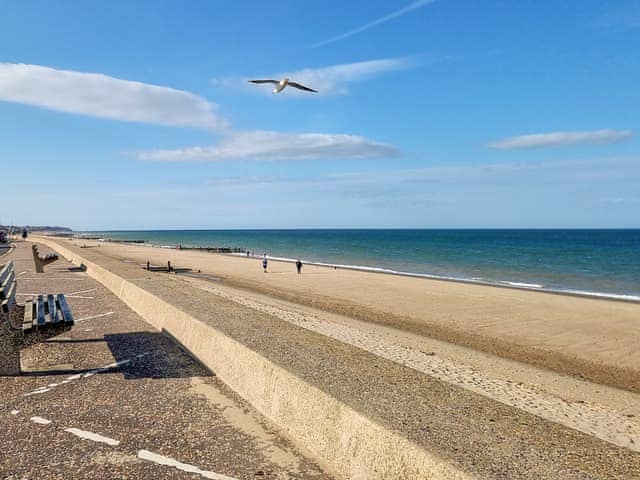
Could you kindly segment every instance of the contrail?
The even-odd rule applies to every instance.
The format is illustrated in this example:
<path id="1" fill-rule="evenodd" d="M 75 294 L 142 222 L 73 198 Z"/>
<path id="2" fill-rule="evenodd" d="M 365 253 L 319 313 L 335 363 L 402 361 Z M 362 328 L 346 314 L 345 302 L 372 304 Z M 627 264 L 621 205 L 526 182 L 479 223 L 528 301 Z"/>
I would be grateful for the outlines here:
<path id="1" fill-rule="evenodd" d="M 417 9 L 432 3 L 437 0 L 416 0 L 410 4 L 396 11 L 368 23 L 364 25 L 315 44 L 311 45 L 310 48 L 315 48 L 329 44 L 360 33 L 369 29 L 398 17 Z"/>

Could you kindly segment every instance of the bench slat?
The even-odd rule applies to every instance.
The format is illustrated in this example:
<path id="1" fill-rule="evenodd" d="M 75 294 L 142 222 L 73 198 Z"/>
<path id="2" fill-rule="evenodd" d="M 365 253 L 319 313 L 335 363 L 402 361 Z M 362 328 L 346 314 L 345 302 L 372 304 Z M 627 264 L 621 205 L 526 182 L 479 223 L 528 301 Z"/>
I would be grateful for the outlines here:
<path id="1" fill-rule="evenodd" d="M 53 295 L 53 302 L 55 310 L 54 323 L 56 325 L 58 325 L 64 322 L 63 314 L 59 307 L 56 295 Z"/>
<path id="2" fill-rule="evenodd" d="M 41 327 L 45 325 L 45 317 L 44 300 L 43 295 L 38 295 L 37 298 L 37 309 L 36 307 L 37 316 L 34 320 L 34 323 L 37 322 L 37 327 Z"/>
<path id="3" fill-rule="evenodd" d="M 51 324 L 52 325 L 56 323 L 56 306 L 54 296 L 51 294 L 47 294 L 45 314 L 46 312 L 46 321 L 47 325 Z"/>
<path id="4" fill-rule="evenodd" d="M 6 279 L 5 282 L 0 285 L 0 299 L 8 298 L 8 294 L 9 290 L 11 287 L 12 283 L 15 283 L 15 272 L 13 271 L 12 270 Z"/>
<path id="5" fill-rule="evenodd" d="M 8 290 L 6 298 L 2 302 L 2 312 L 7 313 L 11 310 L 15 302 L 16 290 L 16 282 L 13 282 Z"/>
<path id="6" fill-rule="evenodd" d="M 72 314 L 65 297 L 64 298 L 64 294 L 58 294 L 57 297 L 59 308 L 62 312 L 65 324 L 70 325 L 74 325 L 74 320 Z"/>
<path id="7" fill-rule="evenodd" d="M 4 285 L 6 279 L 13 270 L 13 263 L 14 262 L 10 261 L 0 270 L 0 284 Z"/>
<path id="8" fill-rule="evenodd" d="M 31 330 L 33 326 L 34 310 L 34 304 L 32 299 L 30 299 L 25 302 L 25 308 L 22 331 L 26 332 Z"/>

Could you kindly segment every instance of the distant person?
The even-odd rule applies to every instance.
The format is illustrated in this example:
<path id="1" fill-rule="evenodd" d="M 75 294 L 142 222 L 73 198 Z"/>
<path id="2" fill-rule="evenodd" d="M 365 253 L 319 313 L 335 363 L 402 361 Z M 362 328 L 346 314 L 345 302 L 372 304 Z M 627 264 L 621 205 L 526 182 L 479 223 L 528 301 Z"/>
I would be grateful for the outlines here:
<path id="1" fill-rule="evenodd" d="M 298 274 L 301 274 L 302 264 L 301 260 L 299 259 L 297 259 L 296 262 L 296 269 Z"/>
<path id="2" fill-rule="evenodd" d="M 268 260 L 267 259 L 266 252 L 262 260 L 262 264 L 264 273 L 267 273 Z"/>
<path id="3" fill-rule="evenodd" d="M 22 234 L 22 238 L 25 239 L 27 238 L 28 234 L 26 227 L 24 230 L 23 228 Z"/>

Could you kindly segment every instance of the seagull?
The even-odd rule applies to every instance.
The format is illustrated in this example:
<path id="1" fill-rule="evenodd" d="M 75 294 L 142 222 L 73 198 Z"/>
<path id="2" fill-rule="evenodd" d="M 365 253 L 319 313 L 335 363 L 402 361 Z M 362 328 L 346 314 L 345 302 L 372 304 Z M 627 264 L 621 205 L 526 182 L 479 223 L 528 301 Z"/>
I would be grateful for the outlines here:
<path id="1" fill-rule="evenodd" d="M 310 92 L 317 93 L 317 91 L 301 84 L 296 82 L 290 81 L 290 78 L 283 78 L 282 80 L 264 79 L 253 80 L 249 80 L 250 83 L 259 84 L 270 83 L 275 85 L 272 93 L 278 93 L 285 89 L 285 87 L 290 86 L 301 90 Z"/>

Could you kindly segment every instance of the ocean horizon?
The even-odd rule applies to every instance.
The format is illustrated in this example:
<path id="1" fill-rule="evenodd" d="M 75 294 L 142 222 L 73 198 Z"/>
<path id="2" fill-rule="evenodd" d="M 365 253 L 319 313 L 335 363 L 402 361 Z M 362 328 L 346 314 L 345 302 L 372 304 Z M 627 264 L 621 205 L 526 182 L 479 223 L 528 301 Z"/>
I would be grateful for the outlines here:
<path id="1" fill-rule="evenodd" d="M 640 301 L 640 229 L 236 229 L 204 230 L 107 230 L 78 232 L 115 240 L 142 240 L 151 245 L 166 247 L 234 247 L 247 249 L 255 255 L 267 254 L 270 258 L 299 259 L 305 262 L 384 272 L 491 284 L 574 294 L 582 294 Z"/>

